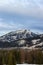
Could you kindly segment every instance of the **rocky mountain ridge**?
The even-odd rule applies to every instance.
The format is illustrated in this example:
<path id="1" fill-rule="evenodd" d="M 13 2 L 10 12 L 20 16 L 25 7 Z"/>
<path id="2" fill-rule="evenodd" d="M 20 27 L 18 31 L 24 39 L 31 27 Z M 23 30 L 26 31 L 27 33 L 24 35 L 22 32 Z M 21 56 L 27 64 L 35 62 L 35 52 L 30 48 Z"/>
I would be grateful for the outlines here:
<path id="1" fill-rule="evenodd" d="M 13 31 L 0 37 L 0 48 L 4 48 L 13 47 L 32 47 L 39 48 L 43 48 L 43 34 L 36 34 L 32 32 L 29 30 L 19 30 L 17 31 Z"/>

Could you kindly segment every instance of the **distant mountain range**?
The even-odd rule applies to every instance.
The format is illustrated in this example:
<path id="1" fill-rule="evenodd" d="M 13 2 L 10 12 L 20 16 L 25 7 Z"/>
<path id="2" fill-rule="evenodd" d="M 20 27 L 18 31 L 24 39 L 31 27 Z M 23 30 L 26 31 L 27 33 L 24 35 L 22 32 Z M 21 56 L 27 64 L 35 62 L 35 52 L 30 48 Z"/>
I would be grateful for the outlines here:
<path id="1" fill-rule="evenodd" d="M 31 30 L 24 30 L 26 29 L 22 30 L 13 31 L 0 37 L 0 48 L 4 48 L 17 47 L 22 47 L 35 48 L 42 48 L 43 50 L 43 34 L 36 34 L 30 31 Z"/>

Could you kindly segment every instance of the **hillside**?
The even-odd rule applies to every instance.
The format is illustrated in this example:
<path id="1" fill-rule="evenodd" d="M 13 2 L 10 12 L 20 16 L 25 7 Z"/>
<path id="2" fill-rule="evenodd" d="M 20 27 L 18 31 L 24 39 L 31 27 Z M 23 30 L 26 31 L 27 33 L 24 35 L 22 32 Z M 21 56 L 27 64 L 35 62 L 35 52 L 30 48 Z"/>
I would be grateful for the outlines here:
<path id="1" fill-rule="evenodd" d="M 31 30 L 24 30 L 26 29 L 22 30 L 13 31 L 0 37 L 0 48 L 4 48 L 15 47 L 22 47 L 35 48 L 42 48 L 43 50 L 43 34 L 36 34 L 30 31 Z"/>

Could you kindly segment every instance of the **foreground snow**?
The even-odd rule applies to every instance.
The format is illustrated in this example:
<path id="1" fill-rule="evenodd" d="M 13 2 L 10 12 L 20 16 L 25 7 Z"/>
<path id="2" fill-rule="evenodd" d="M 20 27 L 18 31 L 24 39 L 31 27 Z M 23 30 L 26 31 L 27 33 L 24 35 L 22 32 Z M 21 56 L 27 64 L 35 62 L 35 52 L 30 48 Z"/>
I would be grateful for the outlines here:
<path id="1" fill-rule="evenodd" d="M 16 65 L 40 65 L 40 64 L 16 64 Z M 42 65 L 42 64 L 41 64 Z"/>

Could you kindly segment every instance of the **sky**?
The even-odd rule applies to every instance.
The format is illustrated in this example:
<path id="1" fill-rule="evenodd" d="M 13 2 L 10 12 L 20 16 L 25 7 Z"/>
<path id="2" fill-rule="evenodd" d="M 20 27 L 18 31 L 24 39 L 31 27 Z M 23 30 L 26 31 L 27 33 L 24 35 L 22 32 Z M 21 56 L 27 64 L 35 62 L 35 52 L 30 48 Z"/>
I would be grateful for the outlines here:
<path id="1" fill-rule="evenodd" d="M 0 36 L 1 36 L 9 32 L 17 30 L 26 29 L 30 30 L 36 33 L 38 32 L 39 33 L 43 33 L 43 0 L 0 0 Z"/>

